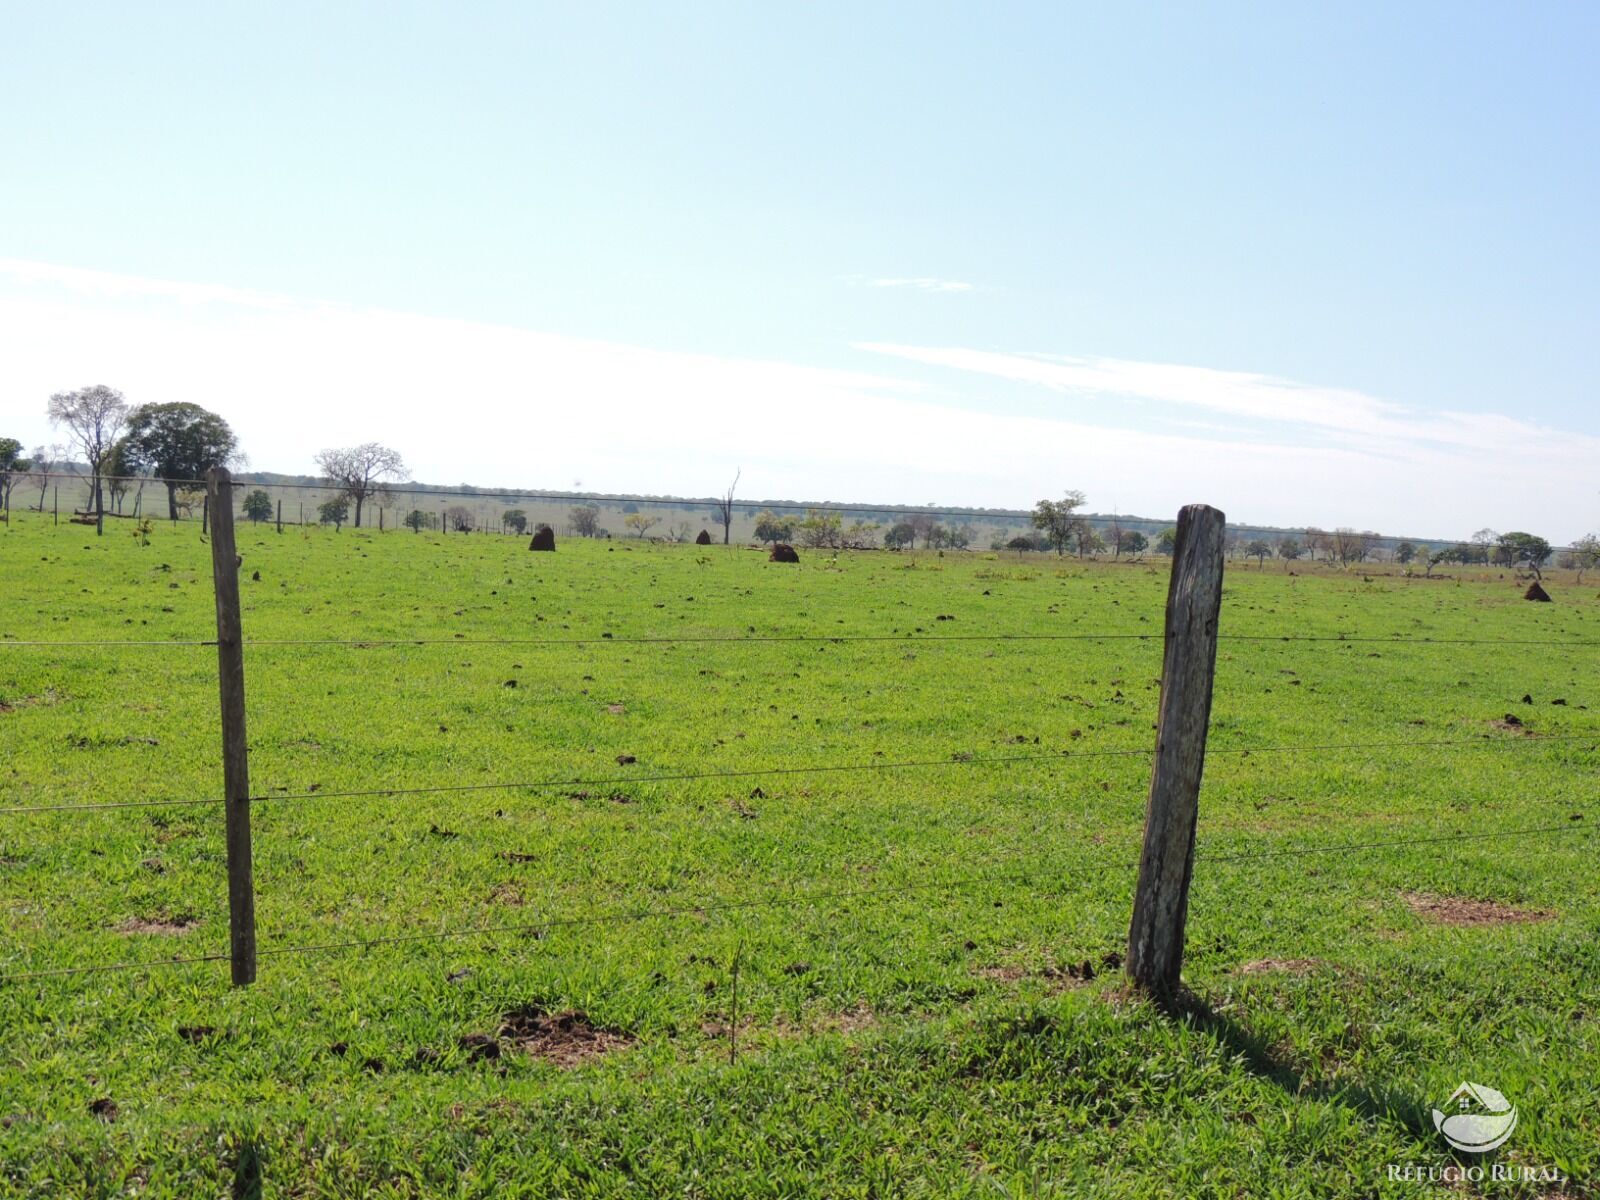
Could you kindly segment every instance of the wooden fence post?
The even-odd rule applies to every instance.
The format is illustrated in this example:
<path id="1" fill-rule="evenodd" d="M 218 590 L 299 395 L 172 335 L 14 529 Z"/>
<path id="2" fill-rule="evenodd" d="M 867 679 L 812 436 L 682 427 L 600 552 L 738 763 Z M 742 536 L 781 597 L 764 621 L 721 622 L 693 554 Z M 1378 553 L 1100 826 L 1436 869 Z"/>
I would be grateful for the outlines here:
<path id="1" fill-rule="evenodd" d="M 276 510 L 276 531 L 280 536 L 282 532 L 282 502 L 281 498 L 277 501 Z"/>
<path id="2" fill-rule="evenodd" d="M 254 982 L 256 971 L 256 949 L 241 611 L 233 517 L 232 481 L 229 471 L 219 467 L 206 472 L 208 510 L 214 508 L 211 537 L 215 597 L 225 797 L 226 849 L 229 901 L 232 981 L 236 987 Z"/>
<path id="3" fill-rule="evenodd" d="M 1134 982 L 1152 993 L 1171 997 L 1179 987 L 1200 788 L 1211 705 L 1223 571 L 1225 516 L 1220 510 L 1199 504 L 1186 506 L 1179 512 L 1165 620 L 1165 638 L 1156 752 L 1147 806 L 1146 825 L 1125 965 Z"/>

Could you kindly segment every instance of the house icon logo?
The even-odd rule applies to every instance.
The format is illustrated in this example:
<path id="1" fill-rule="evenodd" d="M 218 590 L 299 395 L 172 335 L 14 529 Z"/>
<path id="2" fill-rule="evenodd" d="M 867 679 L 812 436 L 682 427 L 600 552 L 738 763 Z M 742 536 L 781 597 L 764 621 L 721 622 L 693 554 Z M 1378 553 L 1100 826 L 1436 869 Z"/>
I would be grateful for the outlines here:
<path id="1" fill-rule="evenodd" d="M 1516 1127 L 1518 1116 L 1516 1109 L 1502 1093 L 1484 1085 L 1463 1081 L 1445 1103 L 1446 1112 L 1434 1108 L 1432 1115 L 1435 1127 L 1454 1149 L 1471 1153 L 1483 1153 L 1497 1148 L 1507 1140 Z"/>

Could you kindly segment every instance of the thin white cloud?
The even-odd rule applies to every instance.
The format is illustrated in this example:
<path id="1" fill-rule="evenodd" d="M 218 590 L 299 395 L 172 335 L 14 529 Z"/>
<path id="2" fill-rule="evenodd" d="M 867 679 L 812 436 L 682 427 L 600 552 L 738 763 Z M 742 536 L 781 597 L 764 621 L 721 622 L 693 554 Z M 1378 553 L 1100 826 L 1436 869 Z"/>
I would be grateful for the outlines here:
<path id="1" fill-rule="evenodd" d="M 42 414 L 50 392 L 97 381 L 120 387 L 133 402 L 189 400 L 220 411 L 233 423 L 258 470 L 308 471 L 316 449 L 376 438 L 400 448 L 419 480 L 561 487 L 580 477 L 594 490 L 711 495 L 741 465 L 749 496 L 1022 507 L 1069 486 L 1085 489 L 1093 507 L 1158 516 L 1203 499 L 1242 521 L 1354 526 L 1456 537 L 1488 523 L 1568 539 L 1595 525 L 1594 439 L 1539 430 L 1511 416 L 1418 414 L 1356 393 L 1243 374 L 1103 359 L 1063 359 L 871 344 L 885 371 L 823 369 L 779 361 L 681 353 L 501 326 L 298 299 L 230 287 L 124 276 L 34 263 L 0 262 L 0 433 L 33 443 L 53 439 Z M 985 402 L 988 386 L 939 390 L 887 368 L 898 358 L 1039 384 L 1095 401 L 1054 416 L 1001 413 Z M 1143 430 L 1125 418 L 1129 402 L 1185 408 Z"/>
<path id="2" fill-rule="evenodd" d="M 976 290 L 978 286 L 970 282 L 930 277 L 911 277 L 909 278 L 875 278 L 860 280 L 867 286 L 875 288 L 891 288 L 910 289 L 938 293 L 964 293 Z"/>
<path id="3" fill-rule="evenodd" d="M 1496 456 L 1530 450 L 1559 459 L 1595 461 L 1600 454 L 1600 438 L 1552 429 L 1501 414 L 1443 411 L 1426 414 L 1355 390 L 1302 383 L 1261 374 L 1184 365 L 1153 363 L 1102 357 L 1068 357 L 996 352 L 956 347 L 928 347 L 859 342 L 858 349 L 912 361 L 1038 385 L 1093 400 L 1127 399 L 1193 408 L 1276 427 L 1277 436 L 1333 438 L 1371 453 L 1402 451 L 1413 442 Z"/>

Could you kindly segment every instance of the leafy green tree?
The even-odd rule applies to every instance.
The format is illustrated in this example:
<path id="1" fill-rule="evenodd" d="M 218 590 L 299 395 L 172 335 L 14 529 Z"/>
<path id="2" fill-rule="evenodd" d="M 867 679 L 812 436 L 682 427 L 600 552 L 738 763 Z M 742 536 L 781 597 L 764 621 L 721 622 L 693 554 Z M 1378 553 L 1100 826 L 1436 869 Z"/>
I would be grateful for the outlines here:
<path id="1" fill-rule="evenodd" d="M 1245 557 L 1256 557 L 1258 561 L 1258 567 L 1264 566 L 1264 559 L 1273 554 L 1273 546 L 1263 539 L 1257 538 L 1249 542 L 1245 548 Z"/>
<path id="2" fill-rule="evenodd" d="M 914 548 L 916 533 L 915 529 L 909 522 L 901 521 L 892 525 L 883 535 L 883 544 L 885 548 L 896 550 L 906 548 Z"/>
<path id="3" fill-rule="evenodd" d="M 1170 527 L 1163 530 L 1157 537 L 1155 545 L 1155 552 L 1160 555 L 1170 557 L 1175 553 L 1176 537 L 1176 528 Z"/>
<path id="4" fill-rule="evenodd" d="M 528 527 L 528 518 L 524 509 L 509 509 L 503 513 L 501 519 L 502 529 L 519 535 L 525 533 Z"/>
<path id="5" fill-rule="evenodd" d="M 1040 530 L 1049 545 L 1056 549 L 1058 555 L 1063 555 L 1074 536 L 1080 534 L 1081 521 L 1075 513 L 1085 502 L 1086 497 L 1081 490 L 1067 490 L 1061 500 L 1042 499 L 1036 505 L 1031 515 L 1033 526 Z"/>
<path id="6" fill-rule="evenodd" d="M 758 540 L 768 543 L 789 542 L 794 536 L 796 521 L 791 517 L 781 517 L 770 509 L 761 511 L 756 517 L 755 534 Z"/>
<path id="7" fill-rule="evenodd" d="M 323 502 L 318 507 L 319 520 L 323 524 L 333 524 L 338 531 L 349 517 L 349 504 L 348 497 L 341 495 Z"/>
<path id="8" fill-rule="evenodd" d="M 1127 530 L 1120 533 L 1120 551 L 1137 557 L 1145 552 L 1149 545 L 1149 539 L 1145 534 L 1137 530 Z"/>
<path id="9" fill-rule="evenodd" d="M 818 509 L 811 509 L 797 527 L 797 532 L 802 545 L 812 548 L 835 548 L 839 546 L 842 534 L 842 518 L 840 514 Z"/>
<path id="10" fill-rule="evenodd" d="M 11 492 L 17 480 L 30 469 L 29 461 L 22 455 L 23 445 L 15 438 L 0 438 L 0 507 L 9 508 Z"/>
<path id="11" fill-rule="evenodd" d="M 1287 561 L 1296 561 L 1302 556 L 1304 550 L 1299 540 L 1292 537 L 1281 538 L 1277 547 L 1278 556 Z"/>
<path id="12" fill-rule="evenodd" d="M 242 506 L 243 513 L 250 521 L 258 523 L 272 518 L 274 510 L 273 501 L 266 491 L 259 489 L 254 489 L 245 496 Z"/>
<path id="13" fill-rule="evenodd" d="M 1581 584 L 1584 572 L 1600 565 L 1600 536 L 1590 532 L 1573 543 L 1572 550 L 1573 565 L 1577 572 L 1577 582 Z"/>
<path id="14" fill-rule="evenodd" d="M 1410 564 L 1417 556 L 1417 546 L 1409 540 L 1402 540 L 1395 548 L 1394 556 L 1396 561 L 1402 564 Z"/>
<path id="15" fill-rule="evenodd" d="M 230 465 L 238 456 L 238 441 L 227 422 L 220 416 L 192 402 L 137 405 L 129 414 L 126 438 L 126 459 L 133 469 L 155 475 L 164 481 L 168 491 L 170 520 L 178 517 L 176 494 L 182 482 L 200 480 L 211 467 Z"/>
<path id="16" fill-rule="evenodd" d="M 1503 565 L 1514 567 L 1525 564 L 1538 577 L 1542 577 L 1542 568 L 1552 553 L 1552 547 L 1546 539 L 1525 532 L 1515 531 L 1500 535 L 1496 544 L 1496 555 Z"/>
<path id="17" fill-rule="evenodd" d="M 416 532 L 437 527 L 438 519 L 434 513 L 413 509 L 406 516 L 403 520 L 403 526 Z"/>

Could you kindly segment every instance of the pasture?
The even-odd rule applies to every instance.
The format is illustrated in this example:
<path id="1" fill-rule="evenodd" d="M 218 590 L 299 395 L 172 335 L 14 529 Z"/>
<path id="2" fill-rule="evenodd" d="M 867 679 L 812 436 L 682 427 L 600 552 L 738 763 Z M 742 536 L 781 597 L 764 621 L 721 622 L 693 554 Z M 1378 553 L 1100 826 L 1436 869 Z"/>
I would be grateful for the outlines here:
<path id="1" fill-rule="evenodd" d="M 1387 1180 L 1389 1165 L 1451 1163 L 1428 1114 L 1465 1078 L 1491 1084 L 1517 1102 L 1521 1122 L 1498 1161 L 1558 1167 L 1571 1182 L 1481 1184 L 1492 1195 L 1594 1194 L 1600 1130 L 1600 875 L 1593 870 L 1600 738 L 1600 604 L 1593 585 L 1551 584 L 1554 604 L 1525 603 L 1513 579 L 1434 580 L 1229 565 L 1190 914 L 1187 1012 L 1167 1015 L 1126 991 L 1121 972 L 1158 701 L 1165 563 L 1083 565 L 1046 556 L 805 552 L 797 568 L 742 548 L 562 540 L 556 554 L 528 554 L 525 539 L 240 526 L 260 959 L 258 983 L 231 990 L 224 960 L 55 976 L 39 972 L 226 954 L 215 649 L 170 643 L 213 637 L 209 552 L 193 525 L 157 525 L 146 546 L 111 522 L 105 536 L 17 512 L 0 539 L 0 1195 L 573 1196 L 1413 1195 L 1429 1186 Z M 61 812 L 62 805 L 201 801 Z"/>

